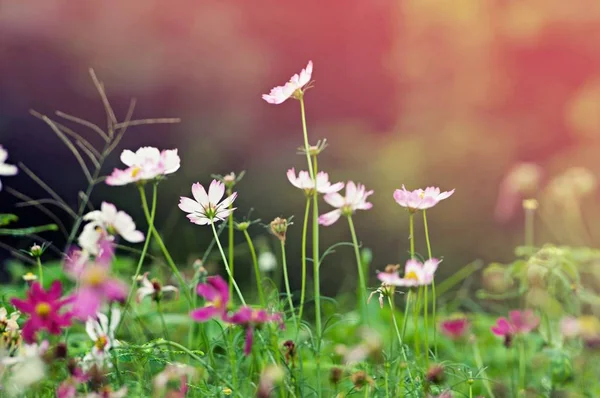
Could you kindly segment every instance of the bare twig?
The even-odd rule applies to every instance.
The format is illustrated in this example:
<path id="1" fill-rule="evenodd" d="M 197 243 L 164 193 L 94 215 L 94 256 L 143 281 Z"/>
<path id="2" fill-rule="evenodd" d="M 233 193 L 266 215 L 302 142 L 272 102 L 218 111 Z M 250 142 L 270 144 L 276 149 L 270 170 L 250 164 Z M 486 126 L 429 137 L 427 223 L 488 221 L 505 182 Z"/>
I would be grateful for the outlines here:
<path id="1" fill-rule="evenodd" d="M 55 133 L 71 151 L 80 165 L 80 167 L 89 183 L 93 181 L 89 170 L 85 162 L 77 149 L 73 144 L 54 123 L 51 119 L 44 115 L 42 115 L 42 119 L 45 123 L 49 125 L 50 127 Z"/>
<path id="2" fill-rule="evenodd" d="M 55 111 L 56 115 L 66 119 L 73 122 L 80 124 L 93 130 L 99 134 L 103 139 L 105 141 L 109 141 L 109 137 L 106 134 L 100 127 L 93 123 L 83 119 L 70 115 L 60 111 Z"/>
<path id="3" fill-rule="evenodd" d="M 104 87 L 103 83 L 99 81 L 93 69 L 90 67 L 89 72 L 96 87 L 103 103 L 107 116 L 108 121 L 109 137 L 111 137 L 114 133 L 113 127 L 117 122 L 115 114 L 108 100 Z"/>
<path id="4" fill-rule="evenodd" d="M 94 165 L 95 168 L 99 168 L 100 166 L 99 162 L 95 156 L 82 142 L 78 140 L 79 141 L 76 141 L 77 146 L 87 155 L 90 160 Z"/>
<path id="5" fill-rule="evenodd" d="M 178 118 L 155 118 L 153 119 L 146 119 L 136 120 L 125 122 L 115 124 L 115 128 L 120 128 L 126 124 L 130 127 L 142 125 L 159 124 L 167 124 L 180 123 L 182 119 Z"/>
<path id="6" fill-rule="evenodd" d="M 136 99 L 132 98 L 127 112 L 125 122 L 121 123 L 123 126 L 120 130 L 113 142 L 111 144 L 107 151 L 107 154 L 111 153 L 117 146 L 124 135 L 126 131 L 129 124 L 128 124 L 133 114 L 135 107 L 136 103 Z"/>
<path id="7" fill-rule="evenodd" d="M 47 192 L 56 200 L 64 204 L 65 208 L 69 208 L 69 213 L 74 217 L 76 217 L 76 214 L 60 196 L 45 183 L 34 173 L 26 166 L 21 162 L 19 162 L 19 167 L 31 178 Z"/>
<path id="8" fill-rule="evenodd" d="M 62 203 L 53 199 L 48 198 L 44 198 L 46 199 L 30 200 L 20 202 L 15 205 L 17 207 L 38 206 L 41 204 L 49 204 L 54 205 L 62 209 L 68 213 L 70 216 L 72 211 L 73 210 L 68 207 L 67 207 Z"/>
<path id="9" fill-rule="evenodd" d="M 83 201 L 79 203 L 86 203 L 87 206 L 90 211 L 94 211 L 95 210 L 92 204 L 91 204 L 88 196 L 86 196 L 85 192 L 81 191 L 79 191 L 78 195 L 80 200 Z"/>
<path id="10" fill-rule="evenodd" d="M 46 207 L 42 204 L 39 203 L 34 206 L 53 220 L 57 225 L 65 237 L 67 237 L 68 233 L 64 225 L 59 218 Z M 17 198 L 21 200 L 28 201 L 34 201 L 32 198 L 18 191 L 17 191 L 10 187 L 6 187 L 6 191 Z"/>

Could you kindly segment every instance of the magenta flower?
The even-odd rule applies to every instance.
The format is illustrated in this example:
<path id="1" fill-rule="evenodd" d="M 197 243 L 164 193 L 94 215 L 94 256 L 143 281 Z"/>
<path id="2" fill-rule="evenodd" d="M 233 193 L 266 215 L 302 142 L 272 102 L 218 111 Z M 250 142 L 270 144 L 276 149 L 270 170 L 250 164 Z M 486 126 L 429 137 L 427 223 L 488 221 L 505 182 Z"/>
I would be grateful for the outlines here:
<path id="1" fill-rule="evenodd" d="M 128 150 L 123 151 L 120 158 L 123 163 L 128 166 L 125 170 L 114 169 L 111 175 L 106 178 L 106 184 L 116 186 L 124 185 L 135 182 L 142 182 L 156 179 L 175 172 L 180 168 L 180 159 L 177 152 L 177 149 L 160 151 L 156 148 L 152 147 L 141 147 L 135 152 Z"/>
<path id="2" fill-rule="evenodd" d="M 469 328 L 469 323 L 466 317 L 458 317 L 456 318 L 450 319 L 440 322 L 440 331 L 446 336 L 453 340 L 457 340 L 465 336 Z"/>
<path id="3" fill-rule="evenodd" d="M 518 311 L 520 310 L 514 310 L 509 312 L 509 319 L 502 317 L 498 318 L 495 325 L 491 327 L 491 331 L 496 335 L 505 339 L 505 346 L 509 346 L 514 336 L 518 334 L 528 334 L 537 327 L 539 323 L 539 319 L 532 310 Z"/>
<path id="4" fill-rule="evenodd" d="M 78 282 L 79 287 L 75 295 L 74 302 L 73 313 L 76 318 L 85 321 L 90 317 L 94 317 L 99 311 L 102 302 L 106 301 L 111 302 L 125 300 L 127 293 L 127 286 L 121 281 L 111 276 L 110 271 L 114 250 L 110 241 L 104 239 L 100 244 L 100 250 L 94 261 L 90 262 L 85 255 L 75 252 L 68 258 L 64 266 L 65 272 L 72 278 Z"/>
<path id="5" fill-rule="evenodd" d="M 15 298 L 11 299 L 11 304 L 23 313 L 29 314 L 29 318 L 24 325 L 22 331 L 23 338 L 28 343 L 35 343 L 37 331 L 45 329 L 52 334 L 59 335 L 64 327 L 70 326 L 73 314 L 71 311 L 63 312 L 63 307 L 73 302 L 73 296 L 62 297 L 62 286 L 60 281 L 54 281 L 48 291 L 45 291 L 38 282 L 34 282 L 27 293 L 27 299 L 23 300 Z"/>
<path id="6" fill-rule="evenodd" d="M 330 205 L 337 209 L 319 216 L 319 224 L 326 226 L 330 226 L 338 220 L 341 215 L 350 216 L 357 210 L 367 210 L 372 208 L 372 203 L 367 202 L 367 198 L 374 192 L 373 190 L 367 191 L 364 185 L 360 184 L 356 184 L 352 181 L 348 181 L 346 185 L 346 192 L 345 197 L 336 192 L 329 193 L 324 196 L 324 200 Z"/>
<path id="7" fill-rule="evenodd" d="M 197 287 L 197 293 L 205 299 L 208 303 L 204 307 L 193 310 L 190 314 L 191 318 L 198 322 L 204 322 L 214 318 L 220 318 L 227 321 L 227 308 L 230 298 L 228 284 L 219 275 L 208 277 L 206 284 L 199 284 Z"/>
<path id="8" fill-rule="evenodd" d="M 280 314 L 268 314 L 266 310 L 260 309 L 254 309 L 247 306 L 242 307 L 234 314 L 229 318 L 229 322 L 239 325 L 246 328 L 246 336 L 244 348 L 244 354 L 249 355 L 251 351 L 253 340 L 254 330 L 269 322 L 278 322 L 281 328 L 284 328 L 282 317 Z"/>
<path id="9" fill-rule="evenodd" d="M 296 74 L 283 86 L 278 86 L 272 89 L 269 94 L 263 94 L 262 99 L 271 104 L 281 104 L 289 98 L 292 97 L 299 99 L 303 96 L 304 92 L 303 88 L 309 83 L 312 75 L 313 65 L 312 61 L 309 61 L 306 68 L 302 70 L 300 74 Z"/>
<path id="10" fill-rule="evenodd" d="M 441 260 L 433 258 L 422 263 L 415 259 L 409 259 L 406 263 L 404 277 L 400 277 L 398 272 L 380 272 L 377 276 L 381 282 L 391 286 L 401 286 L 412 287 L 429 285 L 433 282 L 435 273 Z"/>
<path id="11" fill-rule="evenodd" d="M 425 210 L 433 207 L 442 200 L 446 199 L 452 195 L 455 190 L 445 192 L 441 192 L 439 188 L 435 187 L 427 187 L 425 190 L 419 189 L 412 191 L 408 191 L 403 184 L 402 189 L 395 190 L 393 196 L 395 200 L 399 205 L 408 209 L 409 211 L 414 212 L 418 210 Z"/>
<path id="12" fill-rule="evenodd" d="M 297 177 L 294 168 L 288 170 L 287 175 L 288 179 L 292 185 L 304 191 L 307 196 L 312 194 L 315 189 L 315 185 L 308 172 L 306 171 L 300 171 Z M 329 177 L 327 173 L 320 171 L 322 172 L 317 173 L 316 180 L 316 192 L 323 194 L 327 194 L 340 191 L 344 187 L 344 183 L 340 182 L 333 184 L 329 183 Z"/>
<path id="13" fill-rule="evenodd" d="M 208 194 L 200 183 L 196 183 L 192 185 L 192 192 L 194 199 L 183 197 L 180 198 L 179 208 L 185 212 L 190 214 L 186 216 L 192 223 L 200 225 L 208 225 L 217 220 L 224 221 L 236 208 L 229 208 L 237 196 L 237 192 L 233 194 L 221 201 L 225 193 L 225 185 L 217 180 L 213 180 L 209 187 Z"/>

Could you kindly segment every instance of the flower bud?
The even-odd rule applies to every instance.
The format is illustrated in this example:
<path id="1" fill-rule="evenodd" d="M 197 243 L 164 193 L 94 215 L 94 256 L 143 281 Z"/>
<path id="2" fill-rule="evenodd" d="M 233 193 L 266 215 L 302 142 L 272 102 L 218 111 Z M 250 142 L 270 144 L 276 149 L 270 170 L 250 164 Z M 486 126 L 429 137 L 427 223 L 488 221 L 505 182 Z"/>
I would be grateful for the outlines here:
<path id="1" fill-rule="evenodd" d="M 280 241 L 285 242 L 287 229 L 289 225 L 287 219 L 276 217 L 270 224 L 270 229 L 271 233 L 277 237 Z"/>
<path id="2" fill-rule="evenodd" d="M 427 382 L 434 384 L 441 384 L 443 381 L 445 377 L 444 368 L 442 365 L 432 365 L 434 366 L 430 367 L 426 374 L 426 378 Z"/>
<path id="3" fill-rule="evenodd" d="M 40 258 L 43 253 L 44 249 L 40 246 L 38 244 L 34 244 L 30 249 L 30 255 L 35 258 Z"/>
<path id="4" fill-rule="evenodd" d="M 330 377 L 329 379 L 332 384 L 337 385 L 341 380 L 343 376 L 343 371 L 341 368 L 337 367 L 332 367 L 330 373 Z"/>

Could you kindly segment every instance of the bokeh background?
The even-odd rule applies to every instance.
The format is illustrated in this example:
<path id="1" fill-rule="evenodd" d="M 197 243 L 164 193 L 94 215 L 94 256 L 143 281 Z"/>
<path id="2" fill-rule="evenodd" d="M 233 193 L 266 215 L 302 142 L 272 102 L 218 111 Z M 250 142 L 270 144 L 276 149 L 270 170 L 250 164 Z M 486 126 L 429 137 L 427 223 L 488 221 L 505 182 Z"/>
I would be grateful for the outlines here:
<path id="1" fill-rule="evenodd" d="M 441 273 L 446 276 L 473 260 L 510 261 L 515 245 L 523 243 L 522 212 L 501 224 L 493 217 L 502 177 L 517 161 L 537 162 L 550 178 L 575 165 L 599 172 L 600 126 L 600 2 L 593 0 L 342 0 L 288 2 L 265 0 L 241 1 L 161 0 L 76 2 L 65 0 L 31 2 L 0 0 L 0 142 L 9 152 L 9 163 L 23 162 L 74 207 L 86 182 L 71 153 L 43 122 L 29 115 L 30 108 L 52 116 L 56 109 L 105 125 L 104 110 L 87 71 L 91 66 L 104 84 L 119 120 L 124 118 L 131 97 L 138 99 L 134 117 L 181 117 L 179 124 L 131 128 L 104 169 L 104 175 L 120 165 L 118 152 L 144 145 L 179 149 L 183 168 L 161 185 L 157 223 L 177 261 L 190 263 L 203 253 L 210 238 L 210 230 L 190 224 L 177 206 L 179 195 L 187 195 L 193 182 L 209 183 L 211 173 L 248 172 L 238 187 L 237 215 L 240 219 L 254 207 L 251 217 L 267 222 L 277 216 L 296 217 L 288 238 L 289 262 L 296 287 L 304 196 L 289 184 L 284 173 L 289 167 L 304 168 L 305 158 L 295 154 L 302 141 L 299 105 L 294 100 L 275 107 L 261 100 L 261 94 L 286 81 L 313 59 L 315 87 L 306 96 L 310 141 L 327 138 L 329 146 L 320 157 L 320 166 L 335 181 L 353 179 L 375 190 L 372 210 L 355 215 L 359 239 L 373 252 L 373 268 L 406 261 L 408 246 L 408 216 L 392 199 L 392 191 L 404 184 L 410 188 L 436 185 L 456 193 L 429 213 L 434 255 L 445 257 Z M 356 269 L 351 248 L 341 248 L 322 265 L 324 294 L 334 294 L 341 287 L 340 275 L 353 279 Z M 138 195 L 133 187 L 111 188 L 101 185 L 94 191 L 93 204 L 107 200 L 130 212 L 145 231 Z M 12 207 L 19 201 L 4 191 L 0 195 L 1 211 L 20 215 L 19 227 L 51 221 L 36 209 Z M 3 178 L 3 184 L 37 199 L 47 196 L 24 172 L 13 178 Z M 350 238 L 345 222 L 322 230 L 322 247 Z M 259 224 L 251 230 L 261 250 L 275 250 L 276 244 Z M 25 249 L 32 241 L 2 238 L 4 244 Z M 417 222 L 417 250 L 425 254 L 423 228 Z M 595 193 L 586 208 L 586 219 L 597 214 Z M 61 234 L 43 235 L 60 248 L 65 241 Z M 94 133 L 70 124 L 96 144 L 100 143 Z M 248 260 L 239 260 L 237 269 L 250 268 Z M 67 226 L 73 221 L 55 208 Z M 558 239 L 542 232 L 537 239 Z M 244 237 L 237 235 L 242 254 Z M 2 260 L 11 256 L 2 249 Z"/>

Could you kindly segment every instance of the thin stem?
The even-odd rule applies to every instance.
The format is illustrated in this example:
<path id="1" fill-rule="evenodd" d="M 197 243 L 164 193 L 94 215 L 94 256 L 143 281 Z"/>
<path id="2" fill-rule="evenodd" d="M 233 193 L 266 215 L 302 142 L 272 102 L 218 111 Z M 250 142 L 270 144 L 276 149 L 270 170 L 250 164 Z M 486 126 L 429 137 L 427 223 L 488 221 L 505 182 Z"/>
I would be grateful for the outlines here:
<path id="1" fill-rule="evenodd" d="M 401 340 L 404 340 L 405 335 L 406 331 L 408 316 L 409 311 L 409 307 L 412 296 L 412 290 L 409 290 L 407 295 L 404 313 L 403 318 L 403 324 L 402 329 Z"/>
<path id="2" fill-rule="evenodd" d="M 310 202 L 310 197 L 307 197 L 306 204 L 304 219 L 302 234 L 302 255 L 301 259 L 302 273 L 301 296 L 299 313 L 298 317 L 299 321 L 302 321 L 302 318 L 305 300 L 306 286 L 307 265 L 306 254 L 306 248 L 308 224 L 308 220 L 311 201 Z"/>
<path id="3" fill-rule="evenodd" d="M 401 336 L 395 315 L 394 302 L 388 294 L 388 302 L 390 306 L 392 318 L 392 322 L 393 322 L 400 347 L 403 358 L 407 366 L 408 373 L 410 378 L 412 379 L 412 374 L 411 376 L 410 368 L 408 365 L 408 359 L 405 350 L 403 340 L 404 330 Z M 404 319 L 407 318 L 405 310 Z M 406 326 L 406 322 L 404 322 L 403 328 Z M 408 297 L 407 302 L 408 304 Z"/>
<path id="4" fill-rule="evenodd" d="M 416 357 L 419 358 L 420 354 L 420 347 L 419 328 L 418 321 L 419 309 L 421 300 L 422 292 L 422 287 L 419 286 L 416 300 L 413 304 L 413 318 L 414 336 L 413 334 L 414 340 L 414 346 Z"/>
<path id="5" fill-rule="evenodd" d="M 490 398 L 495 398 L 490 384 L 487 378 L 481 355 L 477 341 L 476 340 L 473 344 L 474 358 L 476 362 L 477 366 L 480 370 L 481 374 L 481 378 L 485 387 Z"/>
<path id="6" fill-rule="evenodd" d="M 266 303 L 264 295 L 260 270 L 258 264 L 256 252 L 251 238 L 247 230 L 243 230 L 244 235 L 248 244 L 252 259 L 254 268 L 257 286 L 260 302 L 262 307 L 266 307 Z M 230 282 L 233 280 L 231 277 Z"/>
<path id="7" fill-rule="evenodd" d="M 292 298 L 288 275 L 286 255 L 285 244 L 285 240 L 280 240 L 281 245 L 282 261 L 284 275 L 284 279 L 287 296 L 288 302 L 290 309 L 291 315 L 293 319 L 296 330 L 299 330 L 297 321 L 295 316 L 295 312 L 293 303 Z"/>
<path id="8" fill-rule="evenodd" d="M 519 346 L 519 367 L 520 381 L 520 385 L 522 390 L 525 390 L 526 384 L 526 377 L 525 379 L 526 373 L 525 350 L 525 341 L 524 339 L 520 339 Z"/>
<path id="9" fill-rule="evenodd" d="M 409 218 L 409 230 L 410 250 L 410 259 L 414 259 L 415 255 L 414 234 L 414 213 L 410 211 Z"/>
<path id="10" fill-rule="evenodd" d="M 153 187 L 153 194 L 150 215 L 148 222 L 148 229 L 142 250 L 136 269 L 125 305 L 123 309 L 123 314 L 120 323 L 117 327 L 117 331 L 125 318 L 125 314 L 129 307 L 135 291 L 135 286 L 143 264 L 151 239 L 151 235 L 154 223 L 157 201 L 157 187 L 156 183 Z M 145 194 L 143 185 L 139 185 L 140 195 L 143 202 L 145 199 Z"/>
<path id="11" fill-rule="evenodd" d="M 40 257 L 41 256 L 36 256 L 36 258 L 38 269 L 38 276 L 40 283 L 41 286 L 44 286 L 43 277 L 43 272 L 42 263 Z"/>
<path id="12" fill-rule="evenodd" d="M 228 218 L 228 258 L 229 264 L 231 271 L 231 277 L 229 283 L 229 293 L 230 297 L 233 296 L 233 284 L 232 282 L 234 278 L 235 273 L 234 272 L 234 227 L 233 212 L 231 212 Z M 227 191 L 227 196 L 231 196 L 232 192 L 230 188 Z M 232 209 L 234 203 L 230 203 L 229 209 Z"/>
<path id="13" fill-rule="evenodd" d="M 317 343 L 315 358 L 317 377 L 317 395 L 321 397 L 320 353 L 321 335 L 322 332 L 321 327 L 320 287 L 319 268 L 319 236 L 318 213 L 318 199 L 316 193 L 313 196 L 313 259 L 314 281 L 315 318 Z M 314 186 L 316 187 L 316 166 L 313 170 L 311 159 L 306 121 L 306 117 L 303 96 L 300 96 L 301 113 L 305 150 L 310 176 Z M 315 157 L 315 167 L 316 165 L 316 155 Z"/>
<path id="14" fill-rule="evenodd" d="M 432 304 L 433 330 L 434 342 L 434 354 L 436 358 L 438 353 L 437 346 L 437 323 L 436 308 L 437 300 L 435 284 L 435 276 L 432 280 L 432 293 L 433 297 Z M 425 235 L 429 259 L 432 260 L 432 253 L 429 234 L 428 229 L 428 225 L 426 213 L 426 210 L 423 210 L 423 218 Z M 428 286 L 426 286 L 425 291 L 425 312 L 426 330 L 428 330 Z"/>
<path id="15" fill-rule="evenodd" d="M 168 329 L 165 321 L 164 318 L 163 310 L 162 305 L 160 300 L 158 300 L 157 302 L 156 300 L 157 308 L 157 312 L 159 313 L 160 321 L 161 319 L 161 324 L 163 329 L 164 337 L 166 340 L 170 340 Z M 169 349 L 169 357 L 171 361 L 173 360 L 173 356 L 172 351 L 170 346 Z"/>
<path id="16" fill-rule="evenodd" d="M 352 238 L 357 264 L 358 269 L 359 281 L 359 293 L 358 297 L 362 323 L 367 322 L 366 292 L 367 287 L 363 268 L 359 250 L 358 242 L 352 218 L 352 216 L 348 216 L 348 221 Z"/>
<path id="17" fill-rule="evenodd" d="M 240 290 L 237 284 L 233 278 L 223 249 L 221 244 L 216 230 L 214 225 L 214 221 L 211 221 L 210 224 L 218 247 L 221 254 L 224 265 L 228 274 L 229 278 L 233 280 L 233 286 L 237 293 L 241 303 L 242 303 L 245 307 L 246 303 Z"/>
<path id="18" fill-rule="evenodd" d="M 188 305 L 191 306 L 192 302 L 192 298 L 190 294 L 189 290 L 185 282 L 172 258 L 165 245 L 160 235 L 151 221 L 145 191 L 142 189 L 140 189 L 143 210 L 150 228 L 151 226 L 152 233 L 156 242 L 159 246 L 164 256 L 174 275 L 175 275 L 188 302 Z"/>
<path id="19" fill-rule="evenodd" d="M 525 246 L 530 249 L 530 255 L 534 255 L 534 222 L 535 210 L 526 208 L 525 211 Z"/>

